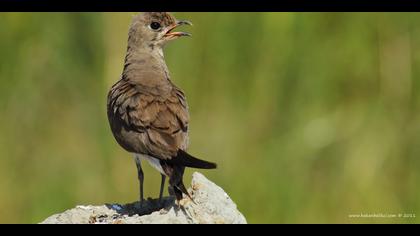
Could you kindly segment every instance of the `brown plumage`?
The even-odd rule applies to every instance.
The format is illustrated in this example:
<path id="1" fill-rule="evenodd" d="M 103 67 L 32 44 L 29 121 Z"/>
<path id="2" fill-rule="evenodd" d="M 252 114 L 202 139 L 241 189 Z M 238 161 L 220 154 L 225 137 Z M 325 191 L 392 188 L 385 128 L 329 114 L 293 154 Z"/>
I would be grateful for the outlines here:
<path id="1" fill-rule="evenodd" d="M 174 86 L 170 86 L 167 91 L 162 92 L 162 94 L 154 94 L 150 91 L 158 88 L 148 88 L 140 84 L 135 84 L 125 77 L 113 86 L 109 94 L 109 104 L 108 109 L 110 120 L 111 128 L 119 144 L 129 152 L 136 153 L 146 154 L 164 159 L 170 159 L 177 154 L 178 149 L 186 150 L 188 142 L 188 124 L 189 116 L 184 94 L 179 89 Z"/>
<path id="2" fill-rule="evenodd" d="M 118 143 L 126 150 L 134 154 L 138 171 L 138 175 L 140 182 L 140 200 L 143 201 L 143 172 L 141 166 L 141 160 L 146 160 L 162 173 L 162 180 L 160 196 L 161 199 L 165 177 L 169 176 L 169 192 L 175 195 L 179 201 L 182 197 L 182 193 L 188 194 L 182 181 L 182 177 L 186 166 L 190 167 L 211 169 L 217 166 L 213 163 L 207 162 L 193 157 L 186 152 L 188 145 L 188 135 L 189 115 L 185 94 L 171 82 L 168 69 L 163 56 L 163 48 L 169 41 L 189 34 L 181 32 L 171 32 L 175 27 L 185 24 L 192 24 L 187 21 L 178 21 L 168 13 L 146 13 L 135 16 L 131 25 L 129 32 L 128 47 L 121 79 L 111 88 L 108 95 L 107 112 L 110 125 L 113 134 Z"/>

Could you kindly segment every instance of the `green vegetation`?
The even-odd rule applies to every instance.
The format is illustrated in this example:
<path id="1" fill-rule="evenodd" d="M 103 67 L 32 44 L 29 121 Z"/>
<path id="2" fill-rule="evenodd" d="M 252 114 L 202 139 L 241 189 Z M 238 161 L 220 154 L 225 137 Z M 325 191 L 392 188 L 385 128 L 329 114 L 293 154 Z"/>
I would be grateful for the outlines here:
<path id="1" fill-rule="evenodd" d="M 192 38 L 184 38 L 170 44 L 166 49 L 166 57 L 173 81 L 187 93 L 191 114 L 190 152 L 201 158 L 218 162 L 219 170 L 202 172 L 224 188 L 231 196 L 250 223 L 367 223 L 372 222 L 419 223 L 420 215 L 420 44 L 420 13 L 175 13 L 177 18 L 192 20 L 194 27 L 184 29 L 193 34 Z M 106 117 L 106 97 L 108 89 L 119 77 L 123 67 L 128 27 L 133 13 L 0 13 L 0 222 L 38 222 L 50 215 L 81 204 L 101 204 L 105 202 L 131 202 L 138 199 L 138 186 L 134 161 L 113 139 Z M 158 197 L 160 175 L 148 165 L 145 169 L 145 196 Z M 361 213 L 417 213 L 417 218 L 348 218 L 349 214 Z M 192 170 L 187 170 L 184 182 L 189 183 Z"/>

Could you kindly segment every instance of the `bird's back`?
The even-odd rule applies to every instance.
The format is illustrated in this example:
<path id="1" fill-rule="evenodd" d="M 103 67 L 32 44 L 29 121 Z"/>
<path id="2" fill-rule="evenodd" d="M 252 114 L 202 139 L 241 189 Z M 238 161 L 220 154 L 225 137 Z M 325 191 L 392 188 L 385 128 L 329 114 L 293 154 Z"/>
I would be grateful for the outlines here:
<path id="1" fill-rule="evenodd" d="M 169 81 L 165 86 L 160 86 L 153 83 L 156 78 L 139 78 L 139 73 L 135 79 L 123 74 L 123 78 L 112 87 L 108 95 L 107 112 L 110 125 L 115 138 L 120 145 L 129 152 L 144 154 L 152 156 L 161 159 L 169 159 L 177 154 L 178 150 L 186 150 L 188 143 L 188 128 L 189 116 L 188 109 L 184 93 Z M 145 81 L 148 83 L 142 83 L 138 81 Z"/>

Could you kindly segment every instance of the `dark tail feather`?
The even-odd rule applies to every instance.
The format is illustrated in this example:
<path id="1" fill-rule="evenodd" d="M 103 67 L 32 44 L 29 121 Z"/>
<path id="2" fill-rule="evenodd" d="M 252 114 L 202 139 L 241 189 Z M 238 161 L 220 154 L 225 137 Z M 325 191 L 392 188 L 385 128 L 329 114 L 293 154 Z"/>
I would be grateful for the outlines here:
<path id="1" fill-rule="evenodd" d="M 218 166 L 214 163 L 201 160 L 194 157 L 182 150 L 178 150 L 177 156 L 173 157 L 170 161 L 171 163 L 188 167 L 203 169 L 214 169 Z"/>

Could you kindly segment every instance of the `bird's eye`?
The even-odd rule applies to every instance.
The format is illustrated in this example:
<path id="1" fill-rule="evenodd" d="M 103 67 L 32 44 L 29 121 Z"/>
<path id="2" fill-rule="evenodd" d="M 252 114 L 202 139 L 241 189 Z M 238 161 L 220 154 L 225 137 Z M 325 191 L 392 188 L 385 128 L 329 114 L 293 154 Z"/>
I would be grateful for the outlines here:
<path id="1" fill-rule="evenodd" d="M 151 29 L 156 30 L 157 30 L 161 27 L 160 23 L 156 22 L 152 22 L 150 25 Z"/>

